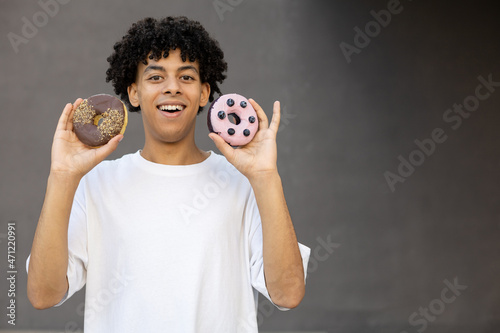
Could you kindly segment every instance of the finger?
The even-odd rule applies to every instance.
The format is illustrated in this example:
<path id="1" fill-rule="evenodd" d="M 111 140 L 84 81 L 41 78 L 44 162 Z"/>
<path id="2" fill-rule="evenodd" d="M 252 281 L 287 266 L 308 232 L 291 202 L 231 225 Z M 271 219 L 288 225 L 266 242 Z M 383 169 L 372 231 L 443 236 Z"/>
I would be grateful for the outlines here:
<path id="1" fill-rule="evenodd" d="M 67 130 L 69 116 L 72 111 L 73 106 L 71 103 L 67 103 L 63 110 L 63 111 L 59 119 L 56 129 L 57 131 L 60 130 Z"/>
<path id="2" fill-rule="evenodd" d="M 73 104 L 73 107 L 76 108 L 80 105 L 83 100 L 82 98 L 77 98 Z"/>
<path id="3" fill-rule="evenodd" d="M 214 133 L 209 133 L 209 136 L 214 142 L 219 151 L 225 156 L 227 160 L 231 162 L 234 156 L 234 151 L 235 149 L 233 148 L 221 138 L 218 134 Z"/>
<path id="4" fill-rule="evenodd" d="M 251 98 L 250 97 L 249 101 L 254 108 L 256 112 L 259 122 L 259 130 L 262 129 L 267 129 L 269 126 L 269 124 L 267 116 L 263 110 L 257 102 Z"/>
<path id="5" fill-rule="evenodd" d="M 84 99 L 78 98 L 73 104 L 73 106 L 68 118 L 67 130 L 73 131 L 73 116 L 75 111 Z"/>
<path id="6" fill-rule="evenodd" d="M 270 126 L 268 127 L 275 133 L 277 133 L 279 128 L 281 114 L 280 111 L 280 103 L 279 101 L 275 101 L 273 107 L 273 114 Z"/>
<path id="7" fill-rule="evenodd" d="M 120 134 L 114 137 L 106 144 L 98 148 L 96 148 L 95 153 L 99 161 L 103 160 L 114 151 L 118 147 L 119 143 L 123 138 L 124 136 Z"/>

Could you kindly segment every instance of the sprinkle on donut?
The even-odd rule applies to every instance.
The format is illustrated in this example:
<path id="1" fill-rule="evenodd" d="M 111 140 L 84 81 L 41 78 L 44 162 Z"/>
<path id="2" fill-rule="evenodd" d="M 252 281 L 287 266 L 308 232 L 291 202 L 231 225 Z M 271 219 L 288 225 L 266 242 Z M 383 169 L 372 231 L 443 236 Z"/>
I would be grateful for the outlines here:
<path id="1" fill-rule="evenodd" d="M 227 143 L 234 147 L 243 146 L 250 142 L 258 130 L 257 116 L 255 110 L 246 98 L 238 94 L 227 94 L 221 96 L 211 104 L 208 114 L 207 121 L 209 131 L 216 133 L 222 137 Z"/>
<path id="2" fill-rule="evenodd" d="M 90 97 L 84 100 L 75 111 L 73 117 L 74 131 L 80 141 L 89 146 L 96 147 L 104 145 L 115 136 L 124 133 L 127 123 L 127 110 L 124 104 L 118 99 L 110 95 L 102 94 L 98 94 Z"/>

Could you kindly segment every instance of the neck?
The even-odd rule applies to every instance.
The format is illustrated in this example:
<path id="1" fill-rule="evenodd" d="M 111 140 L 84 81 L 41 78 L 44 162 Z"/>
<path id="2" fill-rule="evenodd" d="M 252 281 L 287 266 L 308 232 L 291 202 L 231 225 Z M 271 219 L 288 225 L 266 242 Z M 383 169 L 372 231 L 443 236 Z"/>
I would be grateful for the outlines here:
<path id="1" fill-rule="evenodd" d="M 200 163 L 206 159 L 210 154 L 198 148 L 194 140 L 194 135 L 191 136 L 177 142 L 162 142 L 146 137 L 144 148 L 141 152 L 142 157 L 152 162 L 160 164 L 171 165 L 187 165 Z"/>

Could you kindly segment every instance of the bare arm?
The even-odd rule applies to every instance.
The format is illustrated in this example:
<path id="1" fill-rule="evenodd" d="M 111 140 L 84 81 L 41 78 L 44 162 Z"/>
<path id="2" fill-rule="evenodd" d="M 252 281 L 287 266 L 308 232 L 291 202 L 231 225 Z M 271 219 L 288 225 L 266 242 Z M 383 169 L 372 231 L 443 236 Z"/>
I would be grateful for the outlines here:
<path id="1" fill-rule="evenodd" d="M 302 258 L 299 249 L 295 232 L 285 199 L 280 177 L 278 171 L 250 180 L 254 191 L 262 222 L 263 242 L 263 256 L 266 285 L 270 296 L 275 304 L 288 308 L 293 308 L 299 305 L 305 294 L 305 285 Z"/>
<path id="2" fill-rule="evenodd" d="M 255 101 L 250 99 L 250 102 L 256 111 L 259 119 L 259 130 L 252 141 L 245 146 L 238 149 L 231 148 L 221 137 L 213 133 L 209 134 L 210 138 L 214 141 L 217 147 L 234 166 L 249 179 L 254 191 L 262 222 L 263 242 L 263 256 L 266 286 L 270 296 L 275 304 L 288 308 L 296 307 L 301 301 L 305 292 L 304 270 L 302 260 L 293 226 L 286 203 L 280 178 L 277 168 L 277 154 L 276 137 L 280 120 L 280 102 L 275 102 L 271 124 L 269 124 L 267 117 L 262 109 Z"/>
<path id="3" fill-rule="evenodd" d="M 91 149 L 81 143 L 73 132 L 72 117 L 73 112 L 82 100 L 78 99 L 74 104 L 68 103 L 64 109 L 57 126 L 52 147 L 51 166 L 45 198 L 33 241 L 28 271 L 27 291 L 29 300 L 36 309 L 44 309 L 55 305 L 60 301 L 68 289 L 68 283 L 66 275 L 68 264 L 68 227 L 70 214 L 75 192 L 82 177 L 115 149 L 122 137 L 121 135 L 114 138 L 106 145 L 97 149 Z"/>
<path id="4" fill-rule="evenodd" d="M 67 238 L 69 217 L 73 199 L 78 183 L 78 179 L 56 174 L 50 174 L 48 181 L 45 199 L 34 237 L 29 265 L 27 296 L 35 308 L 42 309 L 50 307 L 58 303 L 68 289 L 68 282 L 66 276 L 68 261 L 68 247 Z"/>

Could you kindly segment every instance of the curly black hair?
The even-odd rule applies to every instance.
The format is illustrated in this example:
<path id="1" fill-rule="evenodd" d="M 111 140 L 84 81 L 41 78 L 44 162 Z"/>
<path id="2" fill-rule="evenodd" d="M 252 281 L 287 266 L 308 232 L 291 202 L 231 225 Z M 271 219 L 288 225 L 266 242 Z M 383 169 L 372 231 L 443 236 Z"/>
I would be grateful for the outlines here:
<path id="1" fill-rule="evenodd" d="M 170 50 L 180 49 L 182 61 L 199 61 L 201 81 L 209 83 L 210 87 L 209 102 L 214 100 L 214 91 L 221 95 L 218 85 L 226 78 L 227 64 L 224 60 L 224 54 L 216 40 L 212 38 L 199 22 L 181 16 L 179 17 L 167 17 L 160 20 L 149 17 L 134 23 L 123 38 L 115 44 L 113 54 L 107 58 L 110 66 L 106 72 L 106 82 L 112 81 L 115 93 L 126 103 L 130 111 L 139 112 L 141 107 L 135 107 L 130 104 L 127 90 L 130 85 L 135 82 L 137 70 L 140 61 L 147 65 L 147 58 L 157 61 L 162 57 L 167 57 Z M 202 111 L 204 107 L 199 107 L 198 114 Z"/>

